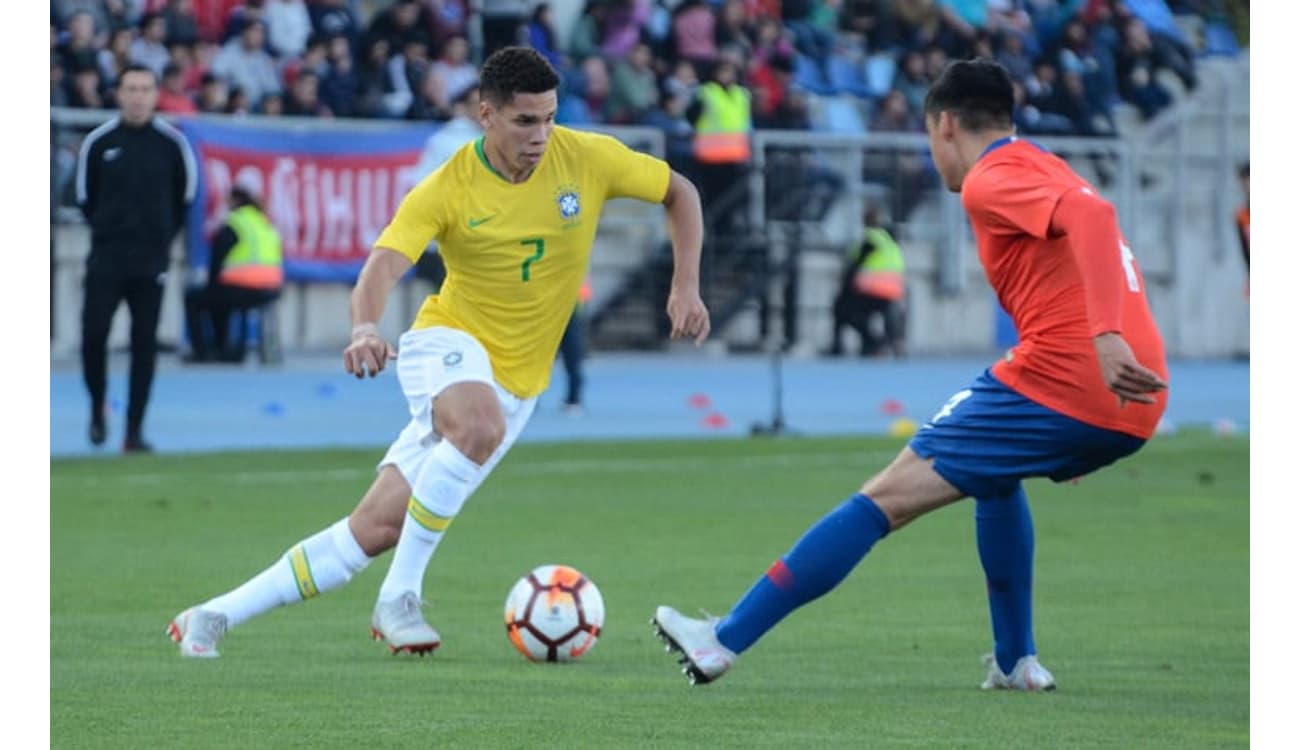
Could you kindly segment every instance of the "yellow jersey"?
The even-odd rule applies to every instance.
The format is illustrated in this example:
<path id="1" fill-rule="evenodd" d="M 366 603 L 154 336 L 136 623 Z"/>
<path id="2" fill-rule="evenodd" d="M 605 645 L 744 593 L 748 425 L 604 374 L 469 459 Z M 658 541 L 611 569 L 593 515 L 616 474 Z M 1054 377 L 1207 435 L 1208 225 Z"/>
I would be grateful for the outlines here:
<path id="1" fill-rule="evenodd" d="M 600 214 L 606 199 L 624 197 L 659 203 L 666 195 L 671 171 L 665 161 L 630 149 L 613 137 L 556 126 L 539 164 L 524 183 L 510 183 L 490 165 L 483 151 L 483 138 L 465 146 L 409 192 L 373 247 L 398 251 L 415 262 L 434 239 L 448 273 L 439 293 L 426 298 L 411 328 L 450 327 L 472 334 L 488 351 L 497 383 L 521 399 L 536 396 L 548 387 L 555 354 L 585 277 Z"/>

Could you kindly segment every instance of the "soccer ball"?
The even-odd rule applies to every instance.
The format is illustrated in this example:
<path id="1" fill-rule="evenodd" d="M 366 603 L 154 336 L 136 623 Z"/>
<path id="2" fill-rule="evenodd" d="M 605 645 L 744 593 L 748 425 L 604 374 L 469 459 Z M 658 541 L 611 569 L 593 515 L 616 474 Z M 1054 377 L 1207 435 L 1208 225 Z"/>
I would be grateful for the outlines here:
<path id="1" fill-rule="evenodd" d="M 504 619 L 509 640 L 524 656 L 533 661 L 564 662 L 577 660 L 593 647 L 601 633 L 605 612 L 602 596 L 593 582 L 575 568 L 563 565 L 545 565 L 536 568 L 519 580 L 510 591 L 505 602 Z"/>

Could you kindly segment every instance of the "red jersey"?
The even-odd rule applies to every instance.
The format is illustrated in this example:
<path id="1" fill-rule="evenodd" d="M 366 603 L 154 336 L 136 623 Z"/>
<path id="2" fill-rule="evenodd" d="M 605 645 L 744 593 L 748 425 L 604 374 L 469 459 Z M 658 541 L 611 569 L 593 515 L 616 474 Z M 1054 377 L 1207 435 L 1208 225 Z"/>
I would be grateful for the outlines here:
<path id="1" fill-rule="evenodd" d="M 993 144 L 967 173 L 960 196 L 972 223 L 982 265 L 998 299 L 1014 321 L 1020 340 L 992 369 L 999 381 L 1028 399 L 1087 424 L 1143 438 L 1151 437 L 1167 403 L 1167 389 L 1156 392 L 1154 405 L 1127 402 L 1121 409 L 1118 397 L 1105 386 L 1092 338 L 1108 329 L 1120 332 L 1139 363 L 1168 380 L 1163 341 L 1146 302 L 1144 281 L 1126 242 L 1120 236 L 1112 247 L 1071 248 L 1069 233 L 1053 237 L 1050 228 L 1059 201 L 1068 191 L 1079 190 L 1091 195 L 1097 192 L 1064 161 L 1029 142 L 1012 139 Z M 1108 275 L 1122 291 L 1118 309 L 1089 310 L 1088 301 L 1099 297 L 1088 293 L 1079 264 L 1098 264 L 1091 269 Z"/>

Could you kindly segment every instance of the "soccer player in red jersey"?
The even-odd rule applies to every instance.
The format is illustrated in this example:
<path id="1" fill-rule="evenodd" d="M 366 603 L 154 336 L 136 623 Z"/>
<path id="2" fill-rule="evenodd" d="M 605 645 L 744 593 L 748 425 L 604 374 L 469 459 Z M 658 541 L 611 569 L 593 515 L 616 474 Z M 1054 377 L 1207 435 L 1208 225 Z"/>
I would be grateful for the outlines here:
<path id="1" fill-rule="evenodd" d="M 923 515 L 967 497 L 974 498 L 978 550 L 987 581 L 994 647 L 986 659 L 985 689 L 1052 690 L 1056 679 L 1039 663 L 1032 633 L 1033 525 L 1021 480 L 1034 476 L 1062 482 L 1088 474 L 1135 452 L 1150 438 L 1166 406 L 1168 377 L 1162 340 L 1148 307 L 1142 275 L 1118 227 L 1114 208 L 1062 160 L 1015 135 L 1012 123 L 1013 89 L 1007 70 L 987 59 L 952 63 L 928 92 L 925 108 L 932 158 L 947 188 L 959 193 L 974 228 L 980 259 L 992 287 L 1016 324 L 1020 343 L 941 407 L 890 464 L 809 529 L 722 618 L 690 619 L 668 606 L 658 607 L 652 623 L 680 660 L 692 684 L 715 680 L 731 668 L 739 655 L 792 611 L 838 586 L 878 540 Z"/>

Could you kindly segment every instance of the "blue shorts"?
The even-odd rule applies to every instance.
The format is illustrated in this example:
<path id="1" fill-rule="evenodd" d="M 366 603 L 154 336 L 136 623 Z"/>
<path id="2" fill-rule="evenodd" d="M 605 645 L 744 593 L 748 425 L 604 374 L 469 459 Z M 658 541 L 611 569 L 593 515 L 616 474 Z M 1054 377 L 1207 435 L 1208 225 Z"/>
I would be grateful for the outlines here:
<path id="1" fill-rule="evenodd" d="M 1122 433 L 1092 426 L 1035 403 L 1004 385 L 987 370 L 966 389 L 955 394 L 933 418 L 922 426 L 908 445 L 921 458 L 934 458 L 933 469 L 963 494 L 985 500 L 1011 495 L 1023 478 L 1046 477 L 1058 482 L 1073 479 L 1097 470 L 1137 451 L 1147 441 Z"/>

